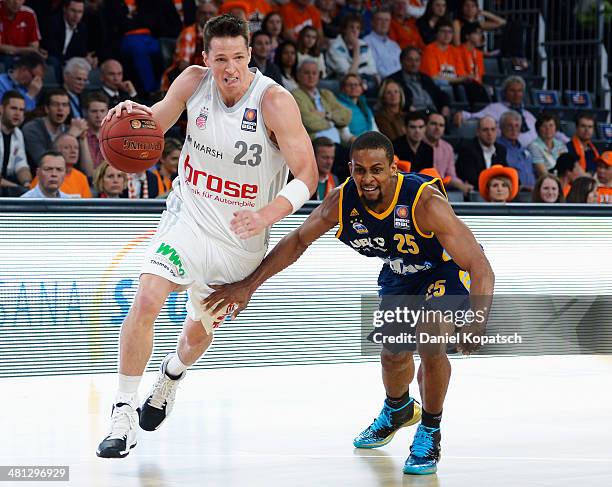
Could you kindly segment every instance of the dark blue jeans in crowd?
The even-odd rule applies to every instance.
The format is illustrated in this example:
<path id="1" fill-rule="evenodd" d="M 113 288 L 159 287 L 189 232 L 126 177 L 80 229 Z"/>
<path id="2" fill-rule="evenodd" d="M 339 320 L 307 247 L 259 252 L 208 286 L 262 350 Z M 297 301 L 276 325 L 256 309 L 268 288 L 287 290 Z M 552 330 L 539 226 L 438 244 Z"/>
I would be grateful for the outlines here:
<path id="1" fill-rule="evenodd" d="M 161 55 L 160 42 L 149 34 L 130 34 L 123 37 L 121 44 L 120 51 L 123 57 L 130 58 L 141 80 L 144 90 L 149 93 L 160 90 L 160 79 L 155 73 L 153 58 Z"/>

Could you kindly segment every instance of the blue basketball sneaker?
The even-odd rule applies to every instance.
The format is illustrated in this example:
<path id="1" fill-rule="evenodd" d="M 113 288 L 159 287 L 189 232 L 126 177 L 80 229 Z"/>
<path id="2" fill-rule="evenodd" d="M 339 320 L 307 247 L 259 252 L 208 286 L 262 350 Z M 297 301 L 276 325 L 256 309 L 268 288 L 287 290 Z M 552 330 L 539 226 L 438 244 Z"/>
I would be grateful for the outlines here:
<path id="1" fill-rule="evenodd" d="M 426 475 L 436 473 L 437 469 L 437 464 L 440 458 L 441 446 L 440 448 L 441 434 L 439 428 L 426 427 L 421 424 L 417 430 L 412 444 L 410 448 L 411 453 L 405 463 L 403 470 L 404 474 Z"/>
<path id="2" fill-rule="evenodd" d="M 382 409 L 379 415 L 368 428 L 363 431 L 354 439 L 353 443 L 356 448 L 377 448 L 388 444 L 392 439 L 394 435 L 400 428 L 412 425 L 420 421 L 421 415 L 421 409 L 418 403 L 412 397 L 406 404 L 396 409 L 393 408 L 385 401 Z"/>

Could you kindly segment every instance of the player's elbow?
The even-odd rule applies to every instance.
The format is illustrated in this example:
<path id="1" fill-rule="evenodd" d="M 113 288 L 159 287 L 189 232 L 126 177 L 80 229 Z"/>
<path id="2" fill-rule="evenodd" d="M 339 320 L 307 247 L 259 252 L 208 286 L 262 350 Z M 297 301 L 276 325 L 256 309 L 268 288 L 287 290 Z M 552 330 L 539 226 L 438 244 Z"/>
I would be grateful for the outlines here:
<path id="1" fill-rule="evenodd" d="M 483 252 L 482 254 L 474 258 L 470 266 L 469 272 L 473 280 L 478 280 L 486 290 L 487 294 L 492 293 L 495 281 L 495 275 L 489 261 Z"/>

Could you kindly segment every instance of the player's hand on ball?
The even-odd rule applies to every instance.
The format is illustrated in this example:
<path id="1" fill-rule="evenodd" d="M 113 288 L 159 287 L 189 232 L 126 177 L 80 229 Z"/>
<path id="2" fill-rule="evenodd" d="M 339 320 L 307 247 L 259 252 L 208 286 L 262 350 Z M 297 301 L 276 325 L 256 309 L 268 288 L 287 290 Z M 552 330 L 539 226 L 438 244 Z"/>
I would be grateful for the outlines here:
<path id="1" fill-rule="evenodd" d="M 121 102 L 109 111 L 105 118 L 103 119 L 102 124 L 108 121 L 114 116 L 118 118 L 122 117 L 124 110 L 127 114 L 136 113 L 143 113 L 152 116 L 153 113 L 151 108 L 145 105 L 134 102 L 130 100 L 125 101 Z"/>
<path id="2" fill-rule="evenodd" d="M 240 312 L 246 308 L 252 296 L 253 292 L 250 288 L 243 280 L 239 282 L 222 285 L 210 285 L 215 291 L 206 298 L 202 300 L 202 305 L 211 315 L 216 316 L 225 309 L 232 306 L 234 307 L 231 317 L 232 320 L 236 318 Z"/>
<path id="3" fill-rule="evenodd" d="M 267 228 L 267 224 L 263 217 L 257 212 L 247 210 L 243 210 L 234 213 L 234 217 L 230 223 L 230 227 L 233 232 L 242 239 L 246 239 L 259 234 Z"/>

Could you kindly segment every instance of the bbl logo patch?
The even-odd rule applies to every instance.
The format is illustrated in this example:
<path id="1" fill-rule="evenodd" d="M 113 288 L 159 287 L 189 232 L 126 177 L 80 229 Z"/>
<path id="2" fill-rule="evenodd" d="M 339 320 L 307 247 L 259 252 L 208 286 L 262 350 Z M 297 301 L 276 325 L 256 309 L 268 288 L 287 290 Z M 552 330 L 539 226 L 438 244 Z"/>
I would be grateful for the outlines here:
<path id="1" fill-rule="evenodd" d="M 359 234 L 367 234 L 368 232 L 368 230 L 362 223 L 358 222 L 354 222 L 352 226 L 353 226 L 354 230 Z"/>
<path id="2" fill-rule="evenodd" d="M 137 129 L 141 128 L 141 124 L 140 120 L 136 119 L 130 121 L 130 124 L 133 129 Z"/>
<path id="3" fill-rule="evenodd" d="M 206 107 L 202 107 L 198 116 L 195 121 L 196 125 L 200 130 L 204 130 L 206 127 L 208 116 L 208 108 Z"/>
<path id="4" fill-rule="evenodd" d="M 246 107 L 243 117 L 241 125 L 241 130 L 252 132 L 255 132 L 257 127 L 257 109 L 247 108 Z"/>
<path id="5" fill-rule="evenodd" d="M 410 229 L 410 222 L 408 217 L 409 213 L 408 207 L 403 205 L 397 205 L 394 211 L 394 227 L 398 229 Z"/>

